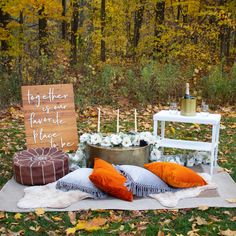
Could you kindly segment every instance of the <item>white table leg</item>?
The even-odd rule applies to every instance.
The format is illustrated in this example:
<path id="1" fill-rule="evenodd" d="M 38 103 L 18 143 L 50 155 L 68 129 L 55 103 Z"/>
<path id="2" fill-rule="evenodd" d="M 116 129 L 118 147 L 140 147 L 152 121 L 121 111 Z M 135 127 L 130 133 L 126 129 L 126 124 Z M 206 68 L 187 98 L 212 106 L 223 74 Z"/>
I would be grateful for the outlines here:
<path id="1" fill-rule="evenodd" d="M 165 121 L 161 121 L 161 139 L 164 139 L 165 135 Z"/>
<path id="2" fill-rule="evenodd" d="M 158 135 L 158 121 L 156 120 L 154 120 L 154 128 L 153 135 L 156 136 Z"/>
<path id="3" fill-rule="evenodd" d="M 165 121 L 161 121 L 161 139 L 164 139 L 165 135 Z M 162 151 L 163 156 L 164 154 L 164 147 L 162 147 L 161 149 Z"/>
<path id="4" fill-rule="evenodd" d="M 220 123 L 218 123 L 216 127 L 216 141 L 215 139 L 216 144 L 215 153 L 214 161 L 214 165 L 216 168 L 218 157 L 218 153 L 219 139 L 220 125 Z"/>
<path id="5" fill-rule="evenodd" d="M 217 125 L 213 125 L 212 128 L 212 144 L 211 151 L 211 155 L 210 166 L 211 164 L 210 169 L 210 174 L 213 175 L 213 170 L 215 159 L 215 149 L 216 135 L 217 131 L 216 133 Z"/>

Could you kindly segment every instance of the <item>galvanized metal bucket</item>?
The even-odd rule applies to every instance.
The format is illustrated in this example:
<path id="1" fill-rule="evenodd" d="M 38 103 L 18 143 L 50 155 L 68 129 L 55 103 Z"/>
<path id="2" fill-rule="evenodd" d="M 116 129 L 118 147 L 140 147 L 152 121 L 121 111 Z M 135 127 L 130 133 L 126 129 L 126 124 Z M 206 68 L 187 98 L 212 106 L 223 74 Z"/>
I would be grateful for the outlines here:
<path id="1" fill-rule="evenodd" d="M 144 164 L 149 162 L 150 148 L 150 146 L 148 145 L 141 147 L 137 146 L 125 148 L 126 147 L 104 147 L 93 145 L 87 144 L 86 150 L 87 160 L 87 166 L 89 167 L 93 167 L 94 163 L 94 158 L 99 158 L 104 160 L 112 164 L 119 165 L 134 165 L 138 166 L 143 167 Z"/>

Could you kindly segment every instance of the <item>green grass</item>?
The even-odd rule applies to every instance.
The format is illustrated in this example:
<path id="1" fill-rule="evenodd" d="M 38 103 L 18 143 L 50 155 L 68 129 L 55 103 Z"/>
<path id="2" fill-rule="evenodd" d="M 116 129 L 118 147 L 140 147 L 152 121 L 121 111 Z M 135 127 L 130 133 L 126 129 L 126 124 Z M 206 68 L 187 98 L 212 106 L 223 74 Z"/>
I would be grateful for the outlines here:
<path id="1" fill-rule="evenodd" d="M 175 211 L 171 210 L 126 211 L 115 211 L 111 210 L 91 211 L 76 211 L 76 219 L 83 219 L 87 220 L 99 216 L 107 219 L 109 227 L 107 229 L 101 230 L 91 233 L 86 232 L 82 230 L 76 233 L 78 235 L 105 235 L 109 234 L 114 235 L 156 235 L 160 231 L 167 235 L 187 235 L 189 231 L 196 235 L 218 235 L 222 231 L 229 229 L 236 230 L 236 225 L 235 221 L 236 209 L 224 208 L 210 208 L 206 210 L 188 209 Z M 3 212 L 4 216 L 0 218 L 0 235 L 4 235 L 13 231 L 17 235 L 65 235 L 65 230 L 73 226 L 71 223 L 67 212 L 47 212 L 41 216 L 37 216 L 34 212 L 30 213 L 23 213 L 20 219 L 14 219 L 15 213 L 9 213 Z M 0 124 L 0 189 L 12 176 L 12 158 L 14 153 L 18 150 L 25 148 L 24 131 L 23 121 L 20 119 L 13 119 L 7 116 Z M 232 178 L 236 181 L 236 148 L 235 150 L 236 138 L 235 125 L 236 117 L 226 117 L 222 119 L 222 123 L 226 128 L 221 130 L 220 136 L 219 157 L 219 165 L 231 171 Z M 189 124 L 176 124 L 174 125 L 169 123 L 167 126 L 167 135 L 170 137 L 184 137 L 188 139 L 192 139 L 197 138 L 203 140 L 209 140 L 211 133 L 210 127 L 206 126 L 200 126 L 200 129 Z M 103 127 L 103 132 L 114 132 L 115 128 L 115 122 L 107 122 Z M 78 128 L 81 133 L 89 131 L 87 120 L 78 122 Z M 131 121 L 127 120 L 122 123 L 124 130 L 132 129 L 133 125 Z M 197 224 L 197 217 L 205 220 L 203 224 Z M 120 222 L 112 218 L 113 215 L 122 219 Z M 57 216 L 62 219 L 56 222 L 52 216 Z M 170 128 L 172 125 L 175 129 L 175 134 Z M 147 122 L 152 122 L 150 116 Z M 139 127 L 140 130 L 145 128 Z"/>

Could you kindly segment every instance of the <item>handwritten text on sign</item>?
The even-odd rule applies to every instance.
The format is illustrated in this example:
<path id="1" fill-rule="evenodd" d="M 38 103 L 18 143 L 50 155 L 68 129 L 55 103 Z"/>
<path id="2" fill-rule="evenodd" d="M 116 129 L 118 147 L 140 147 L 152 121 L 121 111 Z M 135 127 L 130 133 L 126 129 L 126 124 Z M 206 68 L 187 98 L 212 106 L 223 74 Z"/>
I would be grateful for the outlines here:
<path id="1" fill-rule="evenodd" d="M 74 105 L 74 99 L 73 88 L 71 84 L 50 85 L 28 86 L 22 86 L 22 96 L 24 113 L 25 121 L 26 135 L 27 147 L 51 147 L 55 146 L 65 150 L 76 150 L 78 141 L 75 110 Z"/>

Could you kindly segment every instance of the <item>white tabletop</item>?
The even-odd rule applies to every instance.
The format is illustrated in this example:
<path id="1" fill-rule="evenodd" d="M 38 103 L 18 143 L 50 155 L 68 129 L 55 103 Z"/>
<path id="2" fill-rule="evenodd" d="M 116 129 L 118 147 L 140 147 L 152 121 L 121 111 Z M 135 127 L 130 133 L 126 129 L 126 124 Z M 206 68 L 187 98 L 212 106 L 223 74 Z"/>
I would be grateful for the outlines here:
<path id="1" fill-rule="evenodd" d="M 163 110 L 159 112 L 155 114 L 154 113 L 153 120 L 156 121 L 166 121 L 179 122 L 192 123 L 205 124 L 209 124 L 214 125 L 219 123 L 221 118 L 221 115 L 219 114 L 210 114 L 210 113 L 207 115 L 199 113 L 195 113 L 197 114 L 194 116 L 186 116 L 180 115 L 180 112 L 176 113 L 178 114 L 173 114 L 169 111 L 167 110 Z"/>

